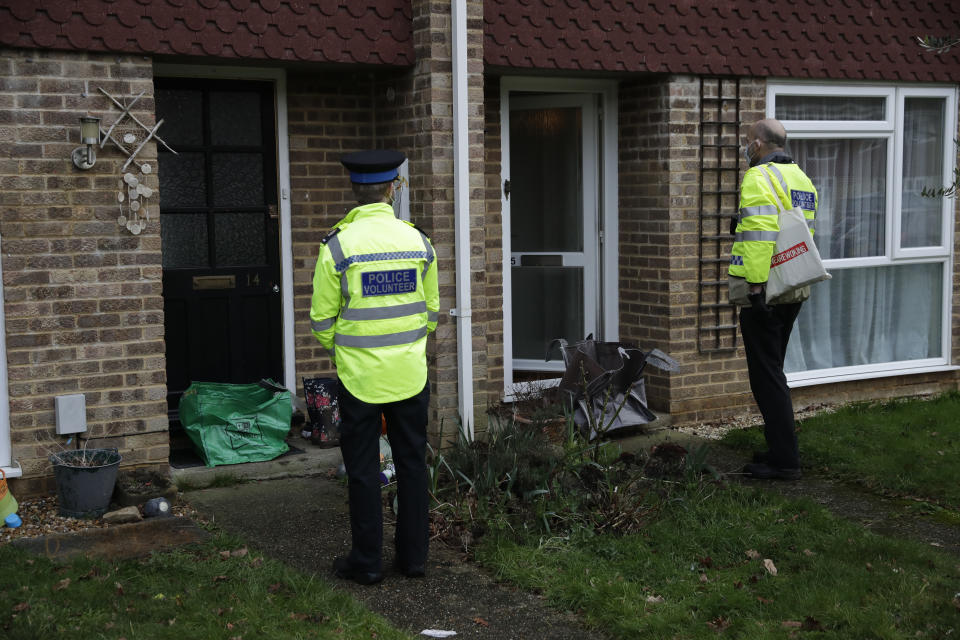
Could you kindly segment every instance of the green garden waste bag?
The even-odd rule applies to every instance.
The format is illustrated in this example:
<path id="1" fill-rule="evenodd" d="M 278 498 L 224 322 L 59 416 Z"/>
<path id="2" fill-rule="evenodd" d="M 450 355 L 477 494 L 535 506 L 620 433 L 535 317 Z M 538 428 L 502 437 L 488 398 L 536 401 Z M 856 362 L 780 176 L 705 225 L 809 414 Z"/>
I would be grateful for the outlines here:
<path id="1" fill-rule="evenodd" d="M 292 412 L 291 396 L 288 390 L 271 380 L 263 380 L 259 383 L 240 384 L 195 382 L 184 392 L 179 405 L 180 420 L 187 434 L 208 467 L 220 465 L 271 460 L 290 450 L 285 441 L 290 429 Z"/>

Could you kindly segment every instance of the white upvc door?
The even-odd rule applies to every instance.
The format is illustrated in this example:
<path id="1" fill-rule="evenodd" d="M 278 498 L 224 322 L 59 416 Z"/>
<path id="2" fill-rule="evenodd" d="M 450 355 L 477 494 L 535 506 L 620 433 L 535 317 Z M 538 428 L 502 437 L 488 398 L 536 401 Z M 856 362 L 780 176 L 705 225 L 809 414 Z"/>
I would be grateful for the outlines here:
<path id="1" fill-rule="evenodd" d="M 504 80 L 501 107 L 503 182 L 503 203 L 505 396 L 509 399 L 515 390 L 516 371 L 560 372 L 564 368 L 559 352 L 553 352 L 551 362 L 544 361 L 552 339 L 580 340 L 588 335 L 611 340 L 617 340 L 616 252 L 616 89 L 607 84 L 513 78 Z M 604 233 L 613 241 L 605 246 Z"/>
<path id="2" fill-rule="evenodd" d="M 510 231 L 511 325 L 513 370 L 551 370 L 563 365 L 559 360 L 545 362 L 547 344 L 556 337 L 572 341 L 597 332 L 598 280 L 596 117 L 593 96 L 580 94 L 512 98 L 510 106 Z"/>

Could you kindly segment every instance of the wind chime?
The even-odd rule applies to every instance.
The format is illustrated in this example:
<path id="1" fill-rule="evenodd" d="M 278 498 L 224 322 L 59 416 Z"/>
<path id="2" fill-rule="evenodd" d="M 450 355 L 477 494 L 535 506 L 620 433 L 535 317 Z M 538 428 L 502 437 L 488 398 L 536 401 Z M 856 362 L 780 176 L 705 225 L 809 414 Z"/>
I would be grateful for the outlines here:
<path id="1" fill-rule="evenodd" d="M 141 162 L 135 158 L 151 138 L 173 153 L 177 153 L 155 133 L 163 123 L 163 119 L 159 120 L 151 129 L 129 111 L 144 94 L 143 90 L 127 104 L 123 104 L 103 89 L 97 88 L 121 110 L 121 114 L 104 134 L 100 145 L 101 149 L 109 141 L 128 157 L 120 169 L 121 177 L 117 194 L 119 213 L 117 220 L 119 226 L 123 227 L 133 234 L 138 235 L 144 230 L 150 218 L 148 209 L 145 201 L 154 195 L 154 190 L 145 184 L 145 177 L 153 172 L 152 164 Z M 128 170 L 132 166 L 136 168 L 136 172 Z"/>

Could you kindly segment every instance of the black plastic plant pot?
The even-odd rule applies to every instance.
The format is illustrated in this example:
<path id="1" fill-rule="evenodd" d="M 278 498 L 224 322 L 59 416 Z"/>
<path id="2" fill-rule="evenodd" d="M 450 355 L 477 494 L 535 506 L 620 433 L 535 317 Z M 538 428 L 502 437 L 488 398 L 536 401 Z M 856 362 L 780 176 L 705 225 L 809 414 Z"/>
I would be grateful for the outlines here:
<path id="1" fill-rule="evenodd" d="M 116 483 L 118 468 L 122 458 L 116 449 L 88 449 L 84 450 L 72 450 L 49 455 L 53 467 L 59 503 L 59 514 L 66 517 L 83 518 L 96 518 L 101 516 L 107 511 Z"/>

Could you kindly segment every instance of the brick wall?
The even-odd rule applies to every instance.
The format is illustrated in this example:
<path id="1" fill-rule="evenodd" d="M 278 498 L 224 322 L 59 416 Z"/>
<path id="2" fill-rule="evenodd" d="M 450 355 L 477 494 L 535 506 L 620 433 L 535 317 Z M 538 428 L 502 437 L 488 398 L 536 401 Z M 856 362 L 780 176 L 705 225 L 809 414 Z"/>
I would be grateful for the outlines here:
<path id="1" fill-rule="evenodd" d="M 81 172 L 70 161 L 71 152 L 79 143 L 79 115 L 100 115 L 105 129 L 120 115 L 98 88 L 127 99 L 144 91 L 133 112 L 146 125 L 154 124 L 151 62 L 145 58 L 11 50 L 0 50 L 0 142 L 0 229 L 13 458 L 23 466 L 23 477 L 13 485 L 18 496 L 51 489 L 47 453 L 67 440 L 55 435 L 54 399 L 57 395 L 82 393 L 86 397 L 88 430 L 71 443 L 118 447 L 124 458 L 123 466 L 167 465 L 168 447 L 159 224 L 156 199 L 146 202 L 151 220 L 144 231 L 136 236 L 119 226 L 117 196 L 121 165 L 127 158 L 114 148 L 100 149 L 95 167 Z M 154 145 L 150 142 L 138 156 L 156 166 Z M 157 189 L 156 171 L 145 178 L 145 184 Z"/>
<path id="2" fill-rule="evenodd" d="M 750 389 L 743 349 L 711 351 L 700 347 L 706 346 L 699 328 L 717 320 L 719 324 L 737 324 L 735 314 L 727 312 L 699 321 L 699 304 L 726 303 L 726 287 L 703 287 L 698 291 L 701 274 L 698 263 L 701 258 L 728 260 L 732 241 L 717 243 L 711 240 L 688 236 L 691 245 L 685 243 L 681 251 L 685 257 L 681 276 L 684 299 L 680 310 L 685 319 L 682 341 L 670 353 L 680 354 L 681 369 L 672 376 L 670 412 L 675 424 L 706 421 L 757 411 Z M 678 169 L 684 174 L 674 182 L 682 183 L 685 194 L 697 193 L 693 200 L 685 198 L 684 205 L 696 209 L 691 216 L 689 207 L 684 210 L 684 227 L 708 235 L 729 232 L 726 220 L 704 219 L 700 225 L 700 186 L 697 174 L 701 167 L 716 168 L 718 160 L 716 154 L 699 151 L 700 120 L 735 121 L 736 114 L 720 108 L 714 98 L 736 98 L 736 85 L 726 79 L 722 86 L 713 79 L 705 79 L 701 88 L 699 79 L 686 79 L 673 104 L 677 112 L 670 119 L 683 123 L 683 139 L 677 141 L 686 148 L 684 164 Z M 739 117 L 741 124 L 739 134 L 732 128 L 707 127 L 704 144 L 718 143 L 716 133 L 722 134 L 719 142 L 738 145 L 749 126 L 765 114 L 765 82 L 761 79 L 741 78 L 739 85 Z M 744 167 L 741 161 L 740 173 L 705 172 L 703 189 L 719 188 L 737 191 Z M 723 196 L 719 203 L 710 197 L 703 201 L 703 212 L 717 211 L 732 215 L 738 207 L 738 196 Z M 703 271 L 704 279 L 726 281 L 726 268 L 723 264 L 719 269 Z M 718 346 L 728 348 L 734 344 L 734 332 L 723 332 Z M 735 159 L 723 157 L 718 159 L 722 166 L 737 163 Z M 741 344 L 737 328 L 736 344 Z M 706 99 L 701 102 L 701 92 Z"/>
<path id="3" fill-rule="evenodd" d="M 322 239 L 334 224 L 355 206 L 348 175 L 339 161 L 340 155 L 372 147 L 374 138 L 374 120 L 372 88 L 376 83 L 375 75 L 362 73 L 290 73 L 287 83 L 288 127 L 291 192 L 291 223 L 293 262 L 296 368 L 299 377 L 334 376 L 334 370 L 326 351 L 311 333 L 309 318 L 312 290 L 312 279 Z M 302 379 L 295 382 L 302 398 Z"/>
<path id="4" fill-rule="evenodd" d="M 410 167 L 411 185 L 411 218 L 428 231 L 438 254 L 441 304 L 440 319 L 434 340 L 431 371 L 432 411 L 429 436 L 433 443 L 444 444 L 454 438 L 459 425 L 458 404 L 457 331 L 455 319 L 449 316 L 449 310 L 457 306 L 456 297 L 452 52 L 451 17 L 448 5 L 438 5 L 425 0 L 416 0 L 412 3 L 415 53 L 417 62 L 412 74 L 409 95 L 411 109 L 395 118 L 414 131 L 414 146 Z M 482 52 L 482 2 L 467 2 L 468 96 L 468 139 L 470 211 L 470 271 L 473 332 L 474 415 L 481 428 L 486 404 L 482 390 L 488 375 L 484 327 L 486 316 L 484 245 L 487 232 L 484 228 L 485 204 L 483 198 L 483 154 L 484 144 Z"/>
<path id="5" fill-rule="evenodd" d="M 502 399 L 504 391 L 504 377 L 503 256 L 502 177 L 502 148 L 500 118 L 500 77 L 488 76 L 485 81 L 484 92 L 485 129 L 484 186 L 484 197 L 486 205 L 485 271 L 484 291 L 486 308 L 484 312 L 486 339 L 487 378 L 485 387 L 482 391 L 488 406 L 493 406 Z"/>
<path id="6" fill-rule="evenodd" d="M 620 86 L 619 168 L 620 190 L 620 341 L 635 343 L 642 349 L 659 348 L 681 362 L 681 369 L 673 375 L 665 375 L 652 368 L 646 370 L 648 402 L 655 410 L 670 412 L 674 410 L 676 384 L 694 369 L 689 357 L 692 343 L 690 305 L 695 299 L 697 228 L 696 169 L 699 141 L 695 141 L 696 125 L 688 119 L 699 91 L 695 78 L 659 77 L 652 80 L 639 80 Z"/>

